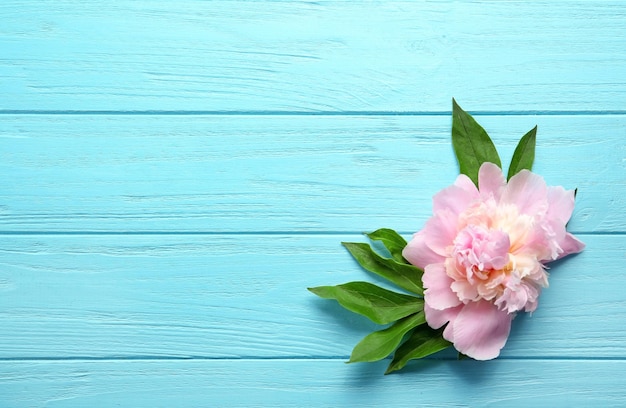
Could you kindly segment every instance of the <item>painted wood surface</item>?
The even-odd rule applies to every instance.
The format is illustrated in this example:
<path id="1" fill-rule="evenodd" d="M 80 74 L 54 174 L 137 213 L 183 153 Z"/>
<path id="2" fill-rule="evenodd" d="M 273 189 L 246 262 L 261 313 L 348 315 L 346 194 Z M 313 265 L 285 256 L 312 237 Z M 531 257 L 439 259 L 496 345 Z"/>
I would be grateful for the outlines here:
<path id="1" fill-rule="evenodd" d="M 173 406 L 184 407 L 395 406 L 625 406 L 626 312 L 625 279 L 626 227 L 626 6 L 620 1 L 439 1 L 435 2 L 303 1 L 128 1 L 68 1 L 7 1 L 0 4 L 0 311 L 0 407 Z M 377 279 L 358 268 L 339 243 L 365 240 L 360 233 L 382 227 L 398 228 L 406 237 L 421 227 L 431 212 L 431 195 L 452 182 L 458 172 L 450 143 L 450 100 L 453 96 L 489 130 L 507 163 L 518 138 L 536 124 L 539 130 L 536 170 L 551 184 L 578 189 L 577 206 L 569 228 L 588 244 L 584 253 L 552 265 L 550 283 L 535 314 L 518 317 L 502 357 L 491 362 L 458 361 L 450 351 L 410 365 L 405 373 L 382 376 L 386 363 L 344 365 L 352 347 L 375 325 L 305 291 L 308 286 Z"/>
<path id="2" fill-rule="evenodd" d="M 139 406 L 162 407 L 180 406 L 239 407 L 263 406 L 280 407 L 309 406 L 318 407 L 355 406 L 372 408 L 381 406 L 434 408 L 444 406 L 462 407 L 539 406 L 586 406 L 620 407 L 624 402 L 624 361 L 609 361 L 497 360 L 486 363 L 471 361 L 456 362 L 452 365 L 444 361 L 429 360 L 412 366 L 405 375 L 380 376 L 386 365 L 379 363 L 368 366 L 346 365 L 336 360 L 319 359 L 305 363 L 298 360 L 196 360 L 181 361 L 93 361 L 7 362 L 0 367 L 0 375 L 9 380 L 0 384 L 0 392 L 6 392 L 8 406 L 84 407 L 89 406 Z M 14 393 L 18 387 L 22 392 Z"/>
<path id="3" fill-rule="evenodd" d="M 149 357 L 176 358 L 347 358 L 353 346 L 376 326 L 364 318 L 344 311 L 335 303 L 314 297 L 307 291 L 307 287 L 361 280 L 377 281 L 375 277 L 360 269 L 339 243 L 343 241 L 364 241 L 359 235 L 301 235 L 218 235 L 88 235 L 7 236 L 0 240 L 4 260 L 0 274 L 1 308 L 0 325 L 5 331 L 0 341 L 0 358 L 126 358 Z M 552 265 L 550 286 L 541 296 L 541 306 L 532 316 L 524 315 L 516 319 L 512 336 L 503 353 L 504 358 L 626 358 L 626 300 L 619 288 L 626 287 L 626 276 L 619 267 L 626 262 L 626 236 L 581 235 L 589 248 L 583 253 Z"/>
<path id="4" fill-rule="evenodd" d="M 454 180 L 459 171 L 450 142 L 450 116 L 362 116 L 202 115 L 198 116 L 90 115 L 6 115 L 0 123 L 0 167 L 7 178 L 3 189 L 12 199 L 0 205 L 0 228 L 7 231 L 162 231 L 211 232 L 339 231 L 360 232 L 383 226 L 410 233 L 418 229 L 431 213 L 431 196 Z M 535 125 L 540 126 L 536 170 L 551 184 L 579 190 L 577 208 L 569 227 L 575 232 L 618 232 L 626 230 L 626 197 L 623 193 L 626 182 L 626 115 L 532 116 L 479 116 L 498 145 L 507 164 L 520 137 Z"/>
<path id="5" fill-rule="evenodd" d="M 474 110 L 602 111 L 625 110 L 626 81 L 623 74 L 626 61 L 626 5 L 621 1 L 446 1 L 424 2 L 396 1 L 177 1 L 175 6 L 167 2 L 123 0 L 107 3 L 92 1 L 4 1 L 0 7 L 2 13 L 0 75 L 5 80 L 0 108 L 7 110 L 76 110 L 343 111 L 448 111 L 452 95 Z"/>

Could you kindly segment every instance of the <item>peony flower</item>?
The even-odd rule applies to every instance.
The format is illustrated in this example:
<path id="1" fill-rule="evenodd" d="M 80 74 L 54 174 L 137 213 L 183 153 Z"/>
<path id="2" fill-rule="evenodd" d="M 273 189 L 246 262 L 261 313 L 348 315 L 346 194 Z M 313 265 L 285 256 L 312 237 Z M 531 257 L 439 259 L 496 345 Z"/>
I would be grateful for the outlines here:
<path id="1" fill-rule="evenodd" d="M 452 343 L 457 350 L 477 360 L 496 359 L 507 340 L 513 318 L 520 311 L 531 312 L 536 310 L 541 289 L 549 286 L 545 263 L 582 251 L 585 245 L 565 230 L 574 207 L 574 191 L 567 191 L 561 187 L 548 187 L 542 177 L 527 170 L 522 170 L 507 182 L 500 168 L 492 163 L 484 163 L 479 170 L 478 189 L 466 175 L 459 175 L 454 184 L 435 195 L 433 199 L 433 215 L 403 250 L 403 256 L 411 263 L 423 269 L 424 309 L 428 325 L 434 329 L 445 327 L 443 337 Z"/>

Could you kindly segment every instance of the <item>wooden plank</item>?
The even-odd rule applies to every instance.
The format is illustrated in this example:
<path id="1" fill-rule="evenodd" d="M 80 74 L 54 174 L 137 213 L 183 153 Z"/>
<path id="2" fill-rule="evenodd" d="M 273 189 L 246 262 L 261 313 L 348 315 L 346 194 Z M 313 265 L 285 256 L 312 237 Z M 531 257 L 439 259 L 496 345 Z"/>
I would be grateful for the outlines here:
<path id="1" fill-rule="evenodd" d="M 418 230 L 431 213 L 431 195 L 452 183 L 459 171 L 450 143 L 450 118 L 446 116 L 214 116 L 6 115 L 0 121 L 0 169 L 4 179 L 0 193 L 0 231 L 210 231 L 217 232 L 260 231 L 337 231 L 360 232 L 388 226 L 408 233 Z M 570 227 L 575 232 L 626 232 L 626 115 L 602 116 L 482 116 L 478 118 L 492 135 L 507 164 L 519 137 L 536 124 L 540 127 L 535 169 L 551 184 L 578 189 L 578 202 Z"/>
<path id="2" fill-rule="evenodd" d="M 261 2 L 235 1 L 179 1 L 174 9 L 168 2 L 124 0 L 103 4 L 99 1 L 45 3 L 34 1 L 4 1 L 0 7 L 2 17 L 0 71 L 4 84 L 0 110 L 122 110 L 335 111 L 448 111 L 452 95 L 474 110 L 520 111 L 623 110 L 626 105 L 626 82 L 623 69 L 626 61 L 626 5 L 619 1 L 553 1 L 539 0 L 510 3 L 495 1 L 464 2 L 448 1 L 429 2 L 299 1 Z"/>
<path id="3" fill-rule="evenodd" d="M 16 407 L 44 406 L 49 407 L 125 406 L 144 407 L 283 407 L 306 406 L 333 407 L 388 407 L 495 406 L 520 407 L 537 406 L 586 406 L 621 407 L 626 404 L 626 378 L 623 374 L 626 367 L 625 361 L 499 360 L 487 362 L 461 361 L 429 361 L 414 365 L 406 372 L 383 377 L 384 365 L 345 365 L 335 360 L 220 360 L 162 361 L 65 361 L 3 362 L 0 366 L 0 391 L 7 406 Z"/>
<path id="4" fill-rule="evenodd" d="M 345 359 L 358 341 L 376 326 L 361 317 L 342 310 L 335 302 L 317 298 L 305 289 L 311 286 L 338 284 L 354 280 L 378 280 L 360 269 L 341 245 L 339 241 L 360 241 L 363 237 L 354 235 L 252 235 L 173 235 L 93 236 L 71 235 L 8 236 L 0 237 L 0 358 L 212 358 L 291 358 L 336 357 Z M 622 289 L 626 284 L 623 266 L 626 260 L 626 235 L 584 235 L 580 238 L 588 244 L 586 251 L 551 268 L 551 287 L 543 293 L 540 307 L 532 316 L 524 315 L 517 318 L 503 356 L 514 358 L 626 358 L 626 307 Z"/>

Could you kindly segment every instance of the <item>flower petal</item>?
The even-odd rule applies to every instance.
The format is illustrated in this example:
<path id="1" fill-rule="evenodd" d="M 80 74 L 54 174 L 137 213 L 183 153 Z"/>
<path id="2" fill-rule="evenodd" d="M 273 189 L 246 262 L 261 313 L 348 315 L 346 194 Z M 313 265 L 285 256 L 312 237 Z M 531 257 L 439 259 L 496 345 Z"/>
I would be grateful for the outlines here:
<path id="1" fill-rule="evenodd" d="M 435 309 L 441 310 L 457 306 L 461 303 L 457 295 L 452 291 L 451 286 L 454 280 L 446 274 L 444 263 L 428 264 L 424 269 L 424 273 L 422 279 L 424 286 L 424 299 L 426 304 Z"/>
<path id="2" fill-rule="evenodd" d="M 557 259 L 562 258 L 570 254 L 579 253 L 585 248 L 585 244 L 579 240 L 574 236 L 570 233 L 566 233 L 564 238 L 559 244 L 563 252 L 559 255 Z"/>
<path id="3" fill-rule="evenodd" d="M 458 233 L 458 215 L 447 209 L 439 211 L 439 212 L 428 220 L 423 230 L 425 235 L 425 244 L 434 252 L 444 257 L 448 255 L 447 251 L 449 246 L 452 245 L 455 238 Z"/>
<path id="4" fill-rule="evenodd" d="M 505 311 L 499 310 L 496 306 L 489 302 L 482 300 L 478 302 L 470 302 L 463 307 L 454 321 L 453 328 L 453 340 L 455 348 L 462 353 L 467 355 L 477 360 L 487 360 L 495 358 L 500 354 L 500 351 L 506 342 L 510 331 L 511 324 L 514 314 L 509 314 Z"/>
<path id="5" fill-rule="evenodd" d="M 457 186 L 470 193 L 477 198 L 479 195 L 477 187 L 475 185 L 471 179 L 467 176 L 463 174 L 460 174 L 457 178 L 454 183 L 455 186 Z"/>
<path id="6" fill-rule="evenodd" d="M 552 186 L 548 187 L 547 196 L 549 207 L 546 217 L 551 220 L 557 220 L 564 225 L 568 222 L 572 214 L 575 205 L 574 190 L 566 190 L 560 186 Z"/>
<path id="7" fill-rule="evenodd" d="M 527 170 L 522 170 L 511 178 L 502 193 L 501 202 L 515 205 L 520 213 L 535 216 L 546 213 L 548 209 L 547 194 L 547 185 L 542 177 Z"/>
<path id="8" fill-rule="evenodd" d="M 493 196 L 498 201 L 507 183 L 501 169 L 496 165 L 489 162 L 485 162 L 480 166 L 478 177 L 480 195 L 484 199 Z"/>
<path id="9" fill-rule="evenodd" d="M 431 250 L 426 244 L 424 230 L 423 230 L 415 234 L 402 251 L 402 256 L 412 264 L 422 269 L 423 269 L 430 264 L 443 262 L 445 258 Z"/>
<path id="10" fill-rule="evenodd" d="M 435 309 L 431 307 L 426 303 L 424 305 L 424 311 L 426 320 L 429 326 L 434 329 L 437 329 L 441 327 L 445 324 L 454 320 L 464 305 L 459 305 L 455 307 L 442 310 Z M 446 338 L 448 341 L 453 341 L 447 338 Z"/>
<path id="11" fill-rule="evenodd" d="M 468 186 L 465 185 L 463 179 L 459 180 L 459 185 L 455 184 L 444 189 L 437 193 L 433 198 L 433 214 L 443 210 L 449 210 L 457 216 L 465 210 L 471 202 L 479 197 L 478 192 L 472 183 L 473 190 Z"/>

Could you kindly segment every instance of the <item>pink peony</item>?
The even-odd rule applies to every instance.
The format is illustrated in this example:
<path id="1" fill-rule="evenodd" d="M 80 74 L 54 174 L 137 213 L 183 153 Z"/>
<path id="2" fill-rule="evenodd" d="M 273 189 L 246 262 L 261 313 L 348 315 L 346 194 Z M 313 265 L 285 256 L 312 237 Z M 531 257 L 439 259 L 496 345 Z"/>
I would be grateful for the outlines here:
<path id="1" fill-rule="evenodd" d="M 477 360 L 487 360 L 498 356 L 508 337 L 512 320 L 518 311 L 532 312 L 536 309 L 541 288 L 548 286 L 548 275 L 543 264 L 583 250 L 584 245 L 565 229 L 574 207 L 574 192 L 565 190 L 561 187 L 548 187 L 542 177 L 526 170 L 519 172 L 507 182 L 500 168 L 491 163 L 484 163 L 479 170 L 479 188 L 465 175 L 459 175 L 454 184 L 435 195 L 433 199 L 433 216 L 427 222 L 422 230 L 415 234 L 402 253 L 408 261 L 424 270 L 423 277 L 426 321 L 434 330 L 447 324 L 443 334 L 444 338 L 453 343 L 457 350 Z"/>

